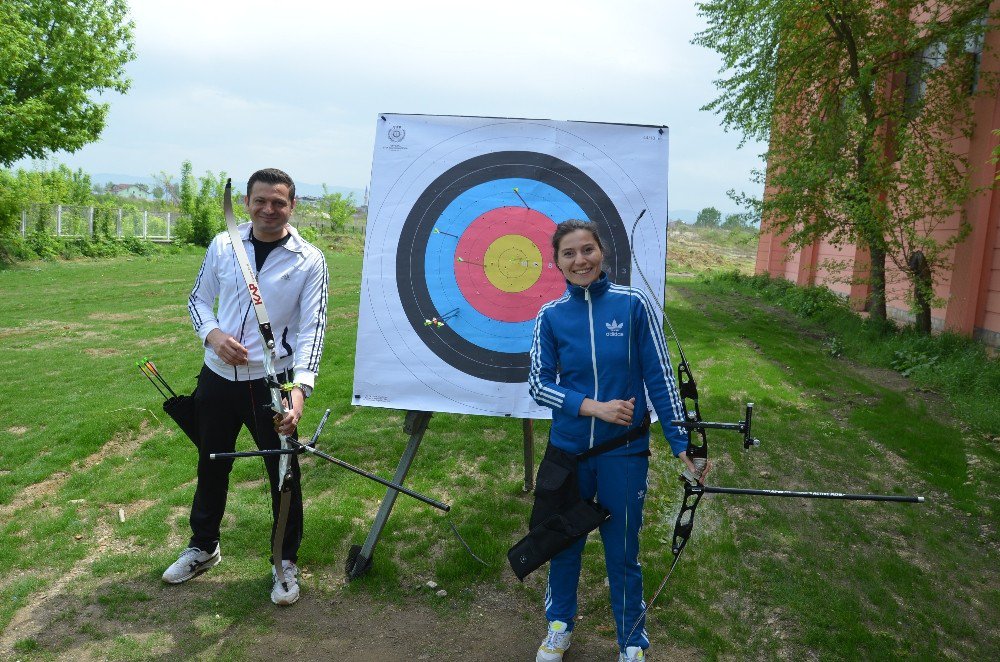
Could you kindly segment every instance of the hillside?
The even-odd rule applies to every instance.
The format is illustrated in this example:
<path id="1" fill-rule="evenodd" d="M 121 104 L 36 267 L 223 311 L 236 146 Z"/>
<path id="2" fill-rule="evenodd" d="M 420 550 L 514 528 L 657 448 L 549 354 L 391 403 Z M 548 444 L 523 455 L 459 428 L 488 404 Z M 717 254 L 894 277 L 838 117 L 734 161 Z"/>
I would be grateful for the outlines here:
<path id="1" fill-rule="evenodd" d="M 667 263 L 667 271 L 671 274 L 694 274 L 709 271 L 723 271 L 736 270 L 746 274 L 753 274 L 758 238 L 757 232 L 731 231 L 714 228 L 704 228 L 678 223 L 671 223 L 668 228 Z"/>

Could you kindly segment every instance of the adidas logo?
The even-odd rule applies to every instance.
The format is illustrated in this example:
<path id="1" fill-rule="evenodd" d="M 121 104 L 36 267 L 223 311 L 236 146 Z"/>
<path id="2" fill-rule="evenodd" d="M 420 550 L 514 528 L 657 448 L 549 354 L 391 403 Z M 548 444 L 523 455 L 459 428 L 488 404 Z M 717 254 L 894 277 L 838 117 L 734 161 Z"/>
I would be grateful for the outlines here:
<path id="1" fill-rule="evenodd" d="M 610 323 L 606 323 L 605 327 L 609 330 L 606 334 L 606 336 L 611 337 L 621 337 L 625 335 L 621 331 L 625 323 L 620 323 L 613 319 Z"/>

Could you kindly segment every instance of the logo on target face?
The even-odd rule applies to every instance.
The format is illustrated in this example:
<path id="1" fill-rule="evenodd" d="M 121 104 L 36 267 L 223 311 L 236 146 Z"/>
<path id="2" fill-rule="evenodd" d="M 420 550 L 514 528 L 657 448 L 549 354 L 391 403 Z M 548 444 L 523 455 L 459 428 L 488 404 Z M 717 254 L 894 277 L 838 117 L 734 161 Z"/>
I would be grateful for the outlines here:
<path id="1" fill-rule="evenodd" d="M 390 141 L 397 143 L 401 142 L 405 138 L 406 134 L 405 129 L 400 125 L 394 125 L 389 128 L 387 135 Z"/>

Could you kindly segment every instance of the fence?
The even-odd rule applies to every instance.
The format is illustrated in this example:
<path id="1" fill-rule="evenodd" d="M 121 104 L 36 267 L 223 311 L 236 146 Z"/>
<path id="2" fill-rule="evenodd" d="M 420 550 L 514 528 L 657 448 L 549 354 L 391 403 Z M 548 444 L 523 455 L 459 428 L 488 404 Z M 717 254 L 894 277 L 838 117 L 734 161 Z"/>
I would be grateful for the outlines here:
<path id="1" fill-rule="evenodd" d="M 96 233 L 110 236 L 125 237 L 140 237 L 147 240 L 161 242 L 170 242 L 174 235 L 174 226 L 183 215 L 175 212 L 155 211 L 120 208 L 50 204 L 32 204 L 21 212 L 21 233 L 23 237 L 30 231 L 43 231 L 59 237 L 77 237 L 92 236 Z"/>
<path id="2" fill-rule="evenodd" d="M 21 235 L 26 236 L 28 232 L 41 231 L 60 237 L 83 237 L 98 234 L 121 237 L 137 237 L 156 242 L 169 242 L 175 237 L 176 223 L 186 216 L 177 212 L 155 211 L 97 206 L 84 206 L 35 203 L 22 210 L 21 217 Z M 312 213 L 308 208 L 292 216 L 291 224 L 296 227 L 314 227 L 321 232 L 328 223 L 324 215 Z M 343 231 L 364 234 L 366 219 L 357 216 L 344 225 Z"/>

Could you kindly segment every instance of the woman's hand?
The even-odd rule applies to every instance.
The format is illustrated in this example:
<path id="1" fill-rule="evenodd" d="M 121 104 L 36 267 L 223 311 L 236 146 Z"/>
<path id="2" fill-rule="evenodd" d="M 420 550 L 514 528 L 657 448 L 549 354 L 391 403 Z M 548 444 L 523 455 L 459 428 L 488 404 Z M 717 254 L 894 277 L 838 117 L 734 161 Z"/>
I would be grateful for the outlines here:
<path id="1" fill-rule="evenodd" d="M 626 401 L 617 399 L 605 402 L 597 401 L 586 397 L 580 407 L 580 415 L 595 417 L 609 423 L 625 426 L 631 425 L 633 415 L 635 398 L 634 397 Z"/>
<path id="2" fill-rule="evenodd" d="M 685 450 L 677 456 L 687 466 L 681 476 L 691 484 L 703 484 L 705 476 L 708 474 L 711 468 L 711 463 L 705 458 L 689 458 Z"/>

